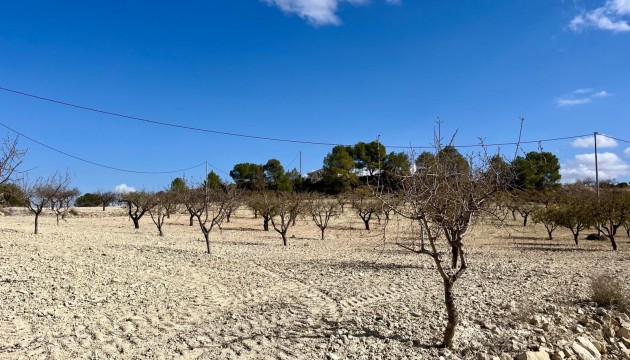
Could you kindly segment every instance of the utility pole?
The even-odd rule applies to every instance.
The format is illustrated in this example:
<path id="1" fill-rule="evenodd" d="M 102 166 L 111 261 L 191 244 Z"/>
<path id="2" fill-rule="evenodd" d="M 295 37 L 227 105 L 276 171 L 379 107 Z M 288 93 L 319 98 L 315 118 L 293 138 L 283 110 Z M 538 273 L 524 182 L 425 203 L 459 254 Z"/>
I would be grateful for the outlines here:
<path id="1" fill-rule="evenodd" d="M 600 195 L 599 177 L 598 170 L 598 163 L 597 142 L 597 137 L 598 133 L 594 131 L 594 140 L 595 160 L 595 174 L 596 192 L 599 203 Z"/>
<path id="2" fill-rule="evenodd" d="M 205 177 L 204 182 L 205 188 L 204 186 L 205 196 L 205 203 L 204 205 L 206 218 L 207 220 L 208 214 L 208 189 L 208 163 L 209 162 L 205 161 Z"/>
<path id="3" fill-rule="evenodd" d="M 302 172 L 302 153 L 300 149 L 299 156 L 299 162 L 300 176 L 300 180 L 301 180 L 303 175 Z"/>
<path id="4" fill-rule="evenodd" d="M 377 135 L 377 148 L 378 166 L 378 174 L 377 187 L 377 191 L 378 191 L 380 187 L 381 173 L 381 167 L 380 148 L 380 135 L 381 134 Z"/>
<path id="5" fill-rule="evenodd" d="M 600 187 L 599 183 L 598 164 L 597 141 L 597 137 L 598 133 L 594 131 L 594 140 L 595 160 L 595 182 L 598 205 L 600 202 Z M 601 232 L 599 229 L 599 225 L 598 227 L 598 236 L 601 236 Z"/>

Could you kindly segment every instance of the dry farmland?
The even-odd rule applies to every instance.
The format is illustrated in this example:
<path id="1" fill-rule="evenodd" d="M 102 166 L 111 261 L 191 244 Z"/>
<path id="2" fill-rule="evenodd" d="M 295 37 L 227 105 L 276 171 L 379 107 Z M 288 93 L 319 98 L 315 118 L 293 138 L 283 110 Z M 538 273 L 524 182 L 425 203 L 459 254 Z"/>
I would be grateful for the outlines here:
<path id="1" fill-rule="evenodd" d="M 380 226 L 367 233 L 360 218 L 349 210 L 331 222 L 326 241 L 319 240 L 320 232 L 310 219 L 301 219 L 289 231 L 289 245 L 284 247 L 279 233 L 262 231 L 262 222 L 242 207 L 222 229 L 211 232 L 213 255 L 206 255 L 203 237 L 197 226 L 189 227 L 187 215 L 172 216 L 165 225 L 162 239 L 148 216 L 141 219 L 139 230 L 134 230 L 123 209 L 114 207 L 104 212 L 96 208 L 81 208 L 58 227 L 51 213 L 41 217 L 40 235 L 33 235 L 33 217 L 16 208 L 0 220 L 0 358 L 93 359 L 125 358 L 152 359 L 375 359 L 490 358 L 494 356 L 509 359 L 525 351 L 546 348 L 550 354 L 560 353 L 582 335 L 604 343 L 609 350 L 608 358 L 623 357 L 618 345 L 606 345 L 605 327 L 592 324 L 604 311 L 590 302 L 590 276 L 608 273 L 624 284 L 629 284 L 630 242 L 626 237 L 619 238 L 619 251 L 611 252 L 609 242 L 583 241 L 576 247 L 569 232 L 560 228 L 554 240 L 545 240 L 546 232 L 540 225 L 522 226 L 518 220 L 501 229 L 487 224 L 477 226 L 466 239 L 470 268 L 456 286 L 457 304 L 462 316 L 453 351 L 434 347 L 441 339 L 445 317 L 442 282 L 430 258 L 408 252 L 395 244 L 409 240 L 412 231 L 408 221 L 390 220 L 384 240 Z"/>

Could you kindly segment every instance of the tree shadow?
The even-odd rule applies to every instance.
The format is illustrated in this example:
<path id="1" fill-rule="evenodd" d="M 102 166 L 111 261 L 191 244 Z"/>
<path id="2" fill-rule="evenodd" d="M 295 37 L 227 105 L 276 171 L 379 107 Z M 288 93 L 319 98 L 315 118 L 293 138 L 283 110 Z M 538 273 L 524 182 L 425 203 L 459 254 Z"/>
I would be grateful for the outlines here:
<path id="1" fill-rule="evenodd" d="M 599 252 L 606 251 L 603 249 L 599 249 L 579 247 L 574 247 L 576 246 L 569 247 L 555 243 L 547 243 L 549 244 L 541 243 L 520 243 L 516 242 L 515 244 L 520 248 L 526 250 L 540 251 L 555 252 Z"/>

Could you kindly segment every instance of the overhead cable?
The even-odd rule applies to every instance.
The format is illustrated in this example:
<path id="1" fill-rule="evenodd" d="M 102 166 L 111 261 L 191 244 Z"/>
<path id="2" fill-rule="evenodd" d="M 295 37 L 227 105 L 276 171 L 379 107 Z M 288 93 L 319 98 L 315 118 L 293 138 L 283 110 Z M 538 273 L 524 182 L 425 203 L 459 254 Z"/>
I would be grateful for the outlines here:
<path id="1" fill-rule="evenodd" d="M 25 134 L 14 129 L 1 122 L 0 121 L 0 126 L 2 126 L 18 135 L 27 139 L 48 149 L 68 157 L 96 166 L 112 170 L 129 173 L 146 174 L 165 174 L 178 173 L 197 168 L 205 165 L 205 162 L 200 164 L 183 169 L 176 170 L 162 171 L 142 171 L 126 169 L 106 165 L 77 156 L 58 149 L 46 144 L 26 135 Z"/>
<path id="2" fill-rule="evenodd" d="M 11 93 L 65 106 L 97 113 L 151 124 L 156 125 L 221 135 L 269 141 L 294 143 L 312 145 L 337 146 L 352 146 L 348 144 L 344 144 L 324 142 L 293 139 L 279 138 L 256 135 L 222 131 L 190 126 L 155 120 L 95 108 L 41 96 L 0 86 L 0 90 Z M 486 144 L 453 145 L 454 147 L 459 148 L 486 147 L 502 146 L 526 144 L 557 141 L 577 138 L 592 135 L 591 133 L 584 135 L 580 135 L 536 140 L 515 142 L 509 142 Z M 417 146 L 383 145 L 388 148 L 401 149 L 434 149 L 434 146 Z"/>

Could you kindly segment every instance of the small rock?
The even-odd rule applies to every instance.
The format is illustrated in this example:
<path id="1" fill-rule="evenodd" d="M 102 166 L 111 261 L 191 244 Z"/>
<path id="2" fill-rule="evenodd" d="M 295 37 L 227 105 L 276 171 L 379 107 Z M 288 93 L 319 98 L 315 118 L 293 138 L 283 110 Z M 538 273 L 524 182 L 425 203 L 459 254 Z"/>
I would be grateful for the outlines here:
<path id="1" fill-rule="evenodd" d="M 595 357 L 586 349 L 577 342 L 575 342 L 571 345 L 571 349 L 576 353 L 578 359 L 583 360 L 596 360 L 597 358 Z"/>
<path id="2" fill-rule="evenodd" d="M 601 355 L 599 351 L 589 339 L 583 336 L 576 338 L 576 342 L 582 346 L 584 348 L 596 359 L 600 359 Z"/>
<path id="3" fill-rule="evenodd" d="M 539 352 L 541 351 L 535 352 L 529 351 L 519 354 L 516 358 L 516 360 L 550 360 L 549 354 L 546 352 Z"/>

